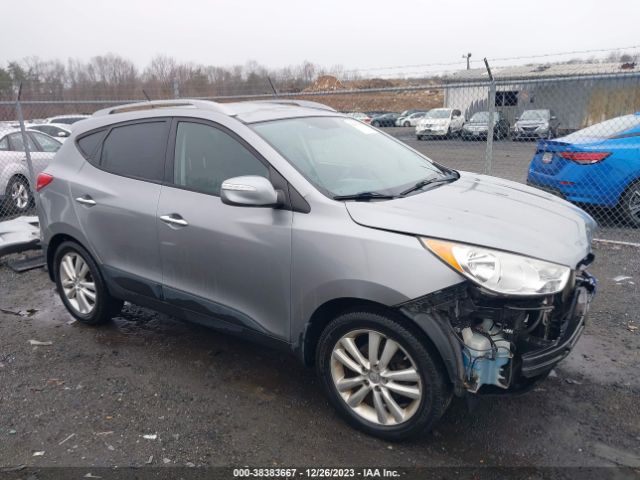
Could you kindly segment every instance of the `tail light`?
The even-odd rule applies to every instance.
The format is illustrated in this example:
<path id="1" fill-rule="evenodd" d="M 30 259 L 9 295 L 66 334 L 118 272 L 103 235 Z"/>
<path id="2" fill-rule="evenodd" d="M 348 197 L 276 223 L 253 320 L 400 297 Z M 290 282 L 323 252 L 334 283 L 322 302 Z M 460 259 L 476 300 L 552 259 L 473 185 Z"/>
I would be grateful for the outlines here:
<path id="1" fill-rule="evenodd" d="M 37 175 L 36 186 L 36 191 L 40 192 L 39 191 L 48 185 L 52 182 L 54 178 L 52 175 L 45 173 L 41 173 Z"/>
<path id="2" fill-rule="evenodd" d="M 611 152 L 562 152 L 558 154 L 563 158 L 573 161 L 580 164 L 594 164 L 599 162 L 611 155 Z"/>

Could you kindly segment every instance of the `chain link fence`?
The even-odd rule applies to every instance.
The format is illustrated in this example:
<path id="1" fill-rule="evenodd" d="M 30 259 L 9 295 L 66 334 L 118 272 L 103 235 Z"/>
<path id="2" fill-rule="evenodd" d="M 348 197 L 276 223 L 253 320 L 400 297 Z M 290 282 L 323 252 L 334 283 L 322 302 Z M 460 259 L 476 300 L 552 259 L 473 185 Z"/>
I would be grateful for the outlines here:
<path id="1" fill-rule="evenodd" d="M 471 69 L 427 80 L 392 80 L 382 79 L 341 81 L 331 76 L 322 76 L 294 89 L 276 82 L 262 82 L 250 88 L 216 88 L 209 85 L 185 88 L 177 81 L 167 82 L 166 88 L 151 90 L 152 98 L 191 97 L 222 102 L 260 100 L 311 100 L 323 103 L 380 129 L 442 164 L 456 169 L 488 174 L 537 188 L 566 199 L 591 213 L 600 225 L 598 237 L 609 240 L 640 243 L 640 66 L 632 63 L 599 64 L 532 65 L 531 66 Z M 80 91 L 41 84 L 22 93 L 20 101 L 6 97 L 18 94 L 16 86 L 0 88 L 6 100 L 0 102 L 0 235 L 8 222 L 23 218 L 31 222 L 37 214 L 36 177 L 47 165 L 74 128 L 74 123 L 97 110 L 109 106 L 144 100 L 147 94 L 138 86 L 111 92 L 103 87 L 92 99 L 92 89 Z"/>

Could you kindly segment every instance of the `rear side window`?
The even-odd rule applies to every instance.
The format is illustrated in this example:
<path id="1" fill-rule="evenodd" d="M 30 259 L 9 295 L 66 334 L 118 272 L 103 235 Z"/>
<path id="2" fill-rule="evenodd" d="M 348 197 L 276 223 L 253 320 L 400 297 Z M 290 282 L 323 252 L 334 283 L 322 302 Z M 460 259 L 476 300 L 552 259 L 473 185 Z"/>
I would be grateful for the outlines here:
<path id="1" fill-rule="evenodd" d="M 106 171 L 120 175 L 154 181 L 160 181 L 163 177 L 168 128 L 168 121 L 149 122 L 126 125 L 113 128 L 108 135 L 103 144 L 100 165 Z"/>
<path id="2" fill-rule="evenodd" d="M 100 144 L 106 133 L 106 130 L 101 130 L 99 131 L 93 132 L 83 136 L 77 140 L 77 145 L 80 151 L 85 158 L 91 163 L 95 165 L 97 162 L 97 154 L 98 148 Z"/>
<path id="3" fill-rule="evenodd" d="M 233 177 L 247 175 L 256 175 L 268 178 L 269 174 L 268 168 L 237 140 L 222 130 L 204 124 L 185 122 L 179 122 L 177 130 L 176 139 L 174 169 L 174 184 L 208 194 L 219 195 L 222 182 Z"/>
<path id="4" fill-rule="evenodd" d="M 11 150 L 16 151 L 25 152 L 25 146 L 23 140 L 22 133 L 13 133 L 9 137 L 11 144 Z M 34 152 L 38 150 L 36 146 L 33 142 L 31 138 L 27 135 L 27 139 L 29 150 L 30 152 Z"/>
<path id="5" fill-rule="evenodd" d="M 8 137 L 5 136 L 5 137 L 0 140 L 0 151 L 7 151 L 9 150 Z"/>
<path id="6" fill-rule="evenodd" d="M 54 139 L 42 133 L 33 132 L 31 134 L 39 144 L 43 152 L 57 152 L 61 146 L 61 143 Z"/>

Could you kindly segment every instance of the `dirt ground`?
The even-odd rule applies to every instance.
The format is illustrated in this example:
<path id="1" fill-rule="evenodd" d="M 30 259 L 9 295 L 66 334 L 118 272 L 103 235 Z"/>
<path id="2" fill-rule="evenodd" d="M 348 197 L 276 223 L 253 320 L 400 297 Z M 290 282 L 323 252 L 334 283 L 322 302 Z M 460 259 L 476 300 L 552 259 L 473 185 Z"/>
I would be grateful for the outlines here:
<path id="1" fill-rule="evenodd" d="M 324 399 L 314 373 L 285 355 L 130 305 L 113 323 L 98 329 L 71 322 L 43 269 L 14 274 L 2 260 L 0 273 L 0 467 L 105 466 L 222 466 L 237 465 L 278 466 L 519 466 L 532 468 L 534 473 L 548 466 L 624 466 L 640 468 L 640 331 L 640 257 L 639 252 L 599 246 L 592 272 L 600 279 L 599 292 L 593 304 L 588 329 L 574 351 L 543 384 L 525 396 L 483 398 L 470 412 L 464 400 L 456 399 L 434 431 L 406 444 L 390 444 L 358 433 L 340 421 Z M 31 346 L 29 340 L 51 342 L 51 346 Z M 612 280 L 622 274 L 632 279 Z"/>

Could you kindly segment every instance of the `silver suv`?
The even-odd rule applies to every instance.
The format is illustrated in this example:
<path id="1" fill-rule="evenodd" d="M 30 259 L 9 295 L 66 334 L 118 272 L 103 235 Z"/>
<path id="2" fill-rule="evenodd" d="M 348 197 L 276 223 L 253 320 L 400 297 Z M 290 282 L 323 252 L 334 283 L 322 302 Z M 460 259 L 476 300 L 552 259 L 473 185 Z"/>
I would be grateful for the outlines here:
<path id="1" fill-rule="evenodd" d="M 46 171 L 39 176 L 44 240 L 50 274 L 70 315 L 87 324 L 101 324 L 118 314 L 125 300 L 289 351 L 316 368 L 328 398 L 345 420 L 367 433 L 392 440 L 402 439 L 430 428 L 446 409 L 452 396 L 523 392 L 540 380 L 567 355 L 583 331 L 595 280 L 584 270 L 591 261 L 590 243 L 594 222 L 585 212 L 554 196 L 517 183 L 446 168 L 374 128 L 314 102 L 282 101 L 226 104 L 183 100 L 130 105 L 104 110 L 78 125 Z"/>

